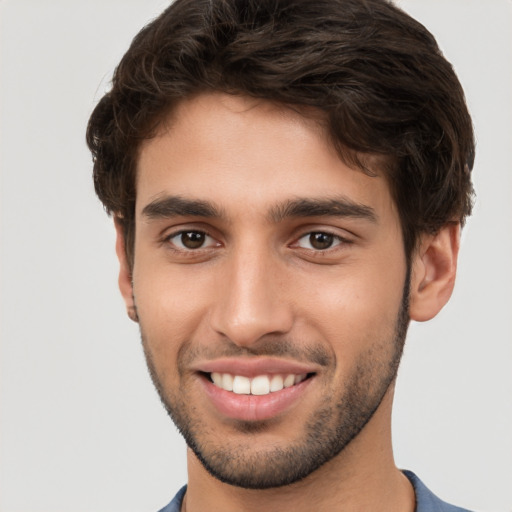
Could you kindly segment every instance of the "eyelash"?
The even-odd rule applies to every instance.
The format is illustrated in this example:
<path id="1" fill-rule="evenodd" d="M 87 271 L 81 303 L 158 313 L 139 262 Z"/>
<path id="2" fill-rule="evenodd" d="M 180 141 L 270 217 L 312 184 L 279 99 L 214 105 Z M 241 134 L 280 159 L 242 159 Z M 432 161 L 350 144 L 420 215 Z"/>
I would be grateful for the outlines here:
<path id="1" fill-rule="evenodd" d="M 181 254 L 188 254 L 190 255 L 197 254 L 212 247 L 219 247 L 221 244 L 215 241 L 215 238 L 206 231 L 197 229 L 183 229 L 176 232 L 171 233 L 164 237 L 162 242 L 168 245 L 172 250 Z M 330 232 L 326 230 L 313 230 L 305 233 L 296 239 L 289 247 L 295 247 L 316 255 L 322 255 L 335 250 L 343 245 L 345 246 L 352 243 L 352 241 L 339 235 Z M 215 243 L 205 246 L 202 242 L 197 248 L 185 247 L 182 241 L 178 244 L 172 240 L 185 234 L 191 234 L 198 235 L 205 240 L 209 238 Z M 311 246 L 312 237 L 317 235 L 326 236 L 331 240 L 331 244 L 323 249 L 317 248 Z M 310 247 L 301 247 L 299 242 L 309 236 L 309 243 Z"/>
<path id="2" fill-rule="evenodd" d="M 306 233 L 300 236 L 292 246 L 296 246 L 304 250 L 309 251 L 313 254 L 317 255 L 321 255 L 325 254 L 329 251 L 334 251 L 345 245 L 351 244 L 352 242 L 346 238 L 326 230 L 314 230 Z M 327 236 L 333 242 L 329 246 L 322 249 L 312 247 L 300 247 L 299 242 L 304 239 L 309 238 L 309 245 L 311 246 L 312 237 L 316 235 Z"/>
<path id="3" fill-rule="evenodd" d="M 185 234 L 191 234 L 203 236 L 206 238 L 210 238 L 213 241 L 215 241 L 214 237 L 210 235 L 207 231 L 203 230 L 195 229 L 183 229 L 176 232 L 171 233 L 164 237 L 162 242 L 169 245 L 171 249 L 177 252 L 182 253 L 197 253 L 202 250 L 210 248 L 202 246 L 195 248 L 190 248 L 184 247 L 181 241 L 182 248 L 172 240 Z M 217 242 L 213 245 L 220 246 L 220 243 Z"/>

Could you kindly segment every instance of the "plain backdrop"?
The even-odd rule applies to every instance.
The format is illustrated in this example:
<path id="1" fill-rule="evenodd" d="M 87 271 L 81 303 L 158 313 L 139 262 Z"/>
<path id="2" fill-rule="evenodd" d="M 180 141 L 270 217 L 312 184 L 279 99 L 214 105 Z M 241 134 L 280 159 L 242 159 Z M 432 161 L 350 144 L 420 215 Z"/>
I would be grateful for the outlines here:
<path id="1" fill-rule="evenodd" d="M 184 444 L 161 406 L 146 371 L 136 325 L 127 319 L 118 290 L 113 227 L 92 190 L 90 157 L 83 138 L 90 111 L 108 88 L 112 71 L 137 31 L 167 5 L 163 0 L 0 0 L 1 329 L 0 434 L 0 512 L 154 512 L 167 503 L 186 480 Z M 474 214 L 464 231 L 457 285 L 451 303 L 430 323 L 412 325 L 398 382 L 393 424 L 397 465 L 414 470 L 434 491 L 448 501 L 483 512 L 512 512 L 512 170 L 510 165 L 512 101 L 512 4 L 510 0 L 402 0 L 400 4 L 433 31 L 464 86 L 476 129 L 478 149 L 473 178 L 478 196 Z"/>

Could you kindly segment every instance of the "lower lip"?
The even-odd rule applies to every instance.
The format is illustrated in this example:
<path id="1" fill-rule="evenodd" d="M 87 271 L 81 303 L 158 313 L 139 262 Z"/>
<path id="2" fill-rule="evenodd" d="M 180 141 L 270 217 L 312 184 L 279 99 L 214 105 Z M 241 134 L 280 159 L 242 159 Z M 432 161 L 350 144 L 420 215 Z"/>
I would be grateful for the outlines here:
<path id="1" fill-rule="evenodd" d="M 201 380 L 206 393 L 217 410 L 224 416 L 233 419 L 244 421 L 261 421 L 273 418 L 281 414 L 291 407 L 301 399 L 314 378 L 313 376 L 300 383 L 280 391 L 270 393 L 266 395 L 245 395 L 233 393 L 220 388 L 203 376 Z"/>

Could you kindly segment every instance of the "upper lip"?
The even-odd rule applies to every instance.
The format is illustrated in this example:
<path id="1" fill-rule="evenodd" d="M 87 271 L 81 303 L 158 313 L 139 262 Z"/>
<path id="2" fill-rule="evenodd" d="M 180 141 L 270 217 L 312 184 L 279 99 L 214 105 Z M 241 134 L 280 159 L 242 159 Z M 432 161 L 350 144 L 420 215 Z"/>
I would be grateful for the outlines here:
<path id="1" fill-rule="evenodd" d="M 294 361 L 276 358 L 262 357 L 246 358 L 248 357 L 230 357 L 200 362 L 195 365 L 193 369 L 198 372 L 207 373 L 211 373 L 215 372 L 250 377 L 255 377 L 259 375 L 270 374 L 293 374 L 298 375 L 302 374 L 315 373 L 318 371 L 318 366 L 311 363 L 310 364 Z"/>

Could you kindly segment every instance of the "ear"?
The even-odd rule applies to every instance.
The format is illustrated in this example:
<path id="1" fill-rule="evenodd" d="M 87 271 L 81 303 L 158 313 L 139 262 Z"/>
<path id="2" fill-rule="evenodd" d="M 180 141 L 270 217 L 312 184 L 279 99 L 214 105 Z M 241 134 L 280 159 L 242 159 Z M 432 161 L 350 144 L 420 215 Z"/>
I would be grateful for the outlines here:
<path id="1" fill-rule="evenodd" d="M 126 305 L 128 317 L 132 320 L 138 323 L 138 318 L 133 295 L 132 272 L 126 256 L 125 245 L 125 239 L 122 225 L 117 218 L 114 219 L 116 232 L 116 253 L 120 264 L 120 268 L 118 282 L 120 290 Z"/>
<path id="2" fill-rule="evenodd" d="M 457 265 L 457 260 L 460 243 L 460 226 L 457 222 L 445 225 L 436 235 L 422 235 L 419 246 L 413 255 L 412 268 L 410 302 L 410 319 L 418 321 L 425 321 L 435 317 L 448 301 L 452 293 L 454 287 Z"/>

